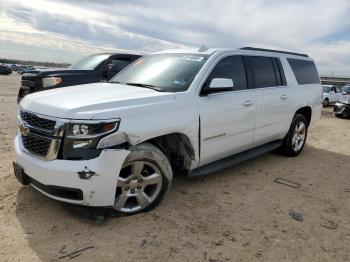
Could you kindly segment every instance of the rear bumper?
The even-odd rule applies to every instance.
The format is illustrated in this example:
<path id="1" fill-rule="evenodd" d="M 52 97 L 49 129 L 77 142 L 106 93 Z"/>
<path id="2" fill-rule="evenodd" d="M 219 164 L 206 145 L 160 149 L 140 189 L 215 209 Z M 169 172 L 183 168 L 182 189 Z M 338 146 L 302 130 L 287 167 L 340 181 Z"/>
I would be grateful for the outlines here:
<path id="1" fill-rule="evenodd" d="M 336 103 L 333 110 L 335 114 L 348 115 L 350 115 L 350 104 L 346 104 L 338 102 L 336 102 Z"/>
<path id="2" fill-rule="evenodd" d="M 126 150 L 112 149 L 103 150 L 99 157 L 89 160 L 80 161 L 64 160 L 56 160 L 48 161 L 39 159 L 27 152 L 22 145 L 20 136 L 16 136 L 15 141 L 15 162 L 22 167 L 24 174 L 22 178 L 23 184 L 29 184 L 42 193 L 49 197 L 60 201 L 82 205 L 95 206 L 113 206 L 118 178 L 120 170 L 126 157 L 130 152 Z"/>

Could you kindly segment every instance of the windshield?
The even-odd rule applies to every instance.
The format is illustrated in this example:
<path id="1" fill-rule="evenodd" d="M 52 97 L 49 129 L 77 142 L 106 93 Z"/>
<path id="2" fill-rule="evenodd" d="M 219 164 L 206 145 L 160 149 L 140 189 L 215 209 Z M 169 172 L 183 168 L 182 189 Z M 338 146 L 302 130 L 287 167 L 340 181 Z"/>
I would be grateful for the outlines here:
<path id="1" fill-rule="evenodd" d="M 119 83 L 151 88 L 156 87 L 158 91 L 174 92 L 178 92 L 187 90 L 196 75 L 206 60 L 206 56 L 202 55 L 188 54 L 157 54 L 143 57 L 138 60 L 116 76 L 110 81 Z"/>
<path id="2" fill-rule="evenodd" d="M 109 55 L 104 55 L 98 54 L 100 55 L 92 55 L 84 58 L 80 60 L 74 64 L 69 67 L 70 69 L 87 70 L 92 70 L 96 68 L 100 63 L 109 57 Z"/>
<path id="3" fill-rule="evenodd" d="M 323 86 L 323 93 L 329 93 L 330 92 L 330 88 L 332 87 L 327 86 Z"/>

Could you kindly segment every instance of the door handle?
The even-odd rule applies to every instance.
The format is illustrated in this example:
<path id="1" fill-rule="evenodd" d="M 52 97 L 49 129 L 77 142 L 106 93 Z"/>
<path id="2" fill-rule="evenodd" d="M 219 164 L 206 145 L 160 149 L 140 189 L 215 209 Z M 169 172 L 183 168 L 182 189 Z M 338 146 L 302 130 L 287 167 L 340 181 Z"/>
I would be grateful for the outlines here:
<path id="1" fill-rule="evenodd" d="M 245 106 L 249 106 L 253 105 L 253 101 L 251 100 L 247 100 L 243 102 L 242 105 Z"/>
<path id="2" fill-rule="evenodd" d="M 280 96 L 281 100 L 285 100 L 289 97 L 286 95 L 282 95 Z"/>

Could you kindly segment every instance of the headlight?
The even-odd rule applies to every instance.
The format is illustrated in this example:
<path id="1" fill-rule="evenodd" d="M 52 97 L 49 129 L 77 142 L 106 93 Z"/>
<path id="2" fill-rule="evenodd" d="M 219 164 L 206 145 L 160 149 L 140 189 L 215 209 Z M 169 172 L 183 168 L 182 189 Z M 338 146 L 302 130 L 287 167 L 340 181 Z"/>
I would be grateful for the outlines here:
<path id="1" fill-rule="evenodd" d="M 55 86 L 61 83 L 62 82 L 62 78 L 60 77 L 46 77 L 48 78 L 43 78 L 42 80 L 43 88 L 45 88 Z"/>
<path id="2" fill-rule="evenodd" d="M 106 122 L 101 122 L 85 123 L 87 122 L 81 123 L 70 123 L 68 126 L 66 135 L 68 139 L 69 138 L 77 140 L 80 139 L 89 139 L 102 136 L 103 135 L 110 133 L 117 130 L 119 126 L 119 121 L 114 121 L 108 122 L 110 121 Z"/>
<path id="3" fill-rule="evenodd" d="M 98 156 L 100 154 L 101 150 L 96 149 L 98 144 L 102 137 L 117 131 L 119 127 L 120 121 L 119 119 L 115 119 L 110 121 L 71 121 L 67 126 L 65 132 L 65 136 L 62 154 L 63 159 L 91 159 Z"/>

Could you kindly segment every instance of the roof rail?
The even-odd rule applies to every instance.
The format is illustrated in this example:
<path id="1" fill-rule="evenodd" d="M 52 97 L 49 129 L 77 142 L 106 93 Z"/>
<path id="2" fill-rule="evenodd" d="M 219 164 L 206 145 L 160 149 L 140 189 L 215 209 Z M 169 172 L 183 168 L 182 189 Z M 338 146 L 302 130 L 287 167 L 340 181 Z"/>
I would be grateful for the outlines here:
<path id="1" fill-rule="evenodd" d="M 307 54 L 297 53 L 285 51 L 276 50 L 268 49 L 259 48 L 249 47 L 242 47 L 244 48 L 240 48 L 240 50 L 244 50 L 257 51 L 270 52 L 277 53 L 281 53 L 300 56 L 306 57 L 310 57 Z"/>

